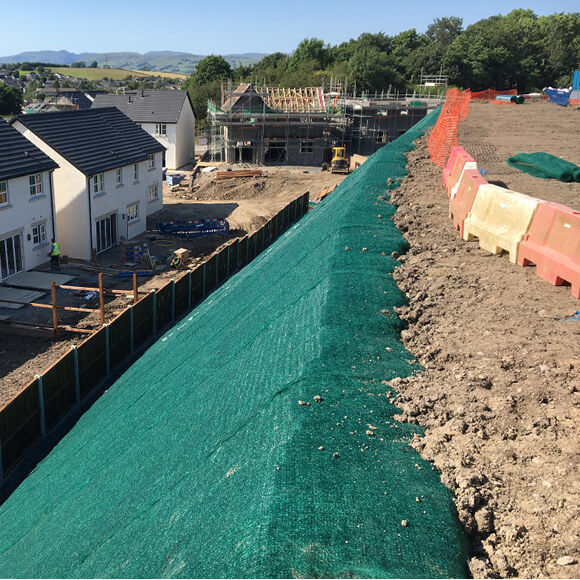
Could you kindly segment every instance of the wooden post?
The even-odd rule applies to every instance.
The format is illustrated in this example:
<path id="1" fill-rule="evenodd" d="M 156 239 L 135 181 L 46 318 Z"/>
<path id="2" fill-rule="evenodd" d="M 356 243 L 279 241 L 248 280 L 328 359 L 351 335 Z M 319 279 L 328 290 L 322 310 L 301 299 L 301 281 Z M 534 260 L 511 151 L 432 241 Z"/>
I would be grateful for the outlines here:
<path id="1" fill-rule="evenodd" d="M 98 277 L 99 281 L 99 294 L 100 310 L 101 328 L 105 323 L 104 299 L 103 277 L 103 274 L 104 273 L 100 272 Z"/>
<path id="2" fill-rule="evenodd" d="M 52 280 L 51 289 L 52 305 L 53 319 L 53 323 L 54 339 L 58 341 L 58 314 L 56 296 L 56 283 Z"/>
<path id="3" fill-rule="evenodd" d="M 137 276 L 137 272 L 133 272 L 133 295 L 134 299 L 133 303 L 136 304 L 138 301 L 138 291 Z"/>

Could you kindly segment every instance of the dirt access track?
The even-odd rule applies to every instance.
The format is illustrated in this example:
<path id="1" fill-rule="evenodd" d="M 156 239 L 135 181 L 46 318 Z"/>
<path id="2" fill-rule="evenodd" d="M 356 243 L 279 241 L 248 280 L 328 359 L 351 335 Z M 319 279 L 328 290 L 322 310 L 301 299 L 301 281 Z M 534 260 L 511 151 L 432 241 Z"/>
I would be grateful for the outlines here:
<path id="1" fill-rule="evenodd" d="M 523 268 L 510 263 L 506 256 L 490 254 L 479 248 L 477 241 L 463 242 L 448 216 L 448 198 L 441 182 L 442 171 L 428 160 L 426 134 L 408 156 L 410 173 L 390 200 L 399 207 L 394 219 L 411 244 L 394 275 L 410 302 L 398 312 L 408 325 L 401 338 L 423 367 L 414 377 L 395 379 L 385 386 L 401 409 L 398 419 L 424 425 L 425 437 L 417 437 L 412 445 L 441 471 L 441 479 L 455 494 L 459 517 L 473 541 L 474 557 L 469 564 L 474 577 L 580 577 L 580 471 L 580 321 L 562 321 L 580 309 L 580 302 L 571 296 L 569 287 L 555 287 L 537 277 L 533 267 Z M 580 185 L 532 178 L 509 167 L 504 159 L 515 153 L 545 151 L 580 165 L 580 111 L 539 102 L 515 106 L 471 104 L 468 116 L 459 126 L 459 141 L 486 172 L 486 178 L 533 197 L 560 202 L 580 210 Z M 167 192 L 163 219 L 182 216 L 229 217 L 233 229 L 249 230 L 308 188 L 312 194 L 341 179 L 327 173 L 277 170 L 265 178 L 210 184 L 211 176 L 174 192 Z M 52 344 L 43 339 L 20 341 L 2 334 L 0 338 L 2 388 L 6 398 L 70 347 L 70 343 Z M 173 273 L 163 272 L 147 283 L 161 285 Z M 224 241 L 218 239 L 197 250 L 201 256 Z"/>

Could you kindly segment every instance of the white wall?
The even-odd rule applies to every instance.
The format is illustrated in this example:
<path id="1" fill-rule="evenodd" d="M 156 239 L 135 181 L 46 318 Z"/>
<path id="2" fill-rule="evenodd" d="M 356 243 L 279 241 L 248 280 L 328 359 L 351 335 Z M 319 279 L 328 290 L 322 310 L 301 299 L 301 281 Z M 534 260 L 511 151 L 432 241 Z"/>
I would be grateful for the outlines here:
<path id="1" fill-rule="evenodd" d="M 54 231 L 54 225 L 52 220 L 51 199 L 51 177 L 50 172 L 42 172 L 41 177 L 43 195 L 32 197 L 29 193 L 29 175 L 7 180 L 8 196 L 8 204 L 0 206 L 0 240 L 20 234 L 22 243 L 22 270 L 30 270 L 50 261 L 47 255 L 50 250 L 50 244 Z M 45 223 L 46 240 L 42 243 L 34 245 L 33 227 Z"/>
<path id="2" fill-rule="evenodd" d="M 195 119 L 193 110 L 187 97 L 182 108 L 176 129 L 176 169 L 193 162 L 195 159 Z"/>

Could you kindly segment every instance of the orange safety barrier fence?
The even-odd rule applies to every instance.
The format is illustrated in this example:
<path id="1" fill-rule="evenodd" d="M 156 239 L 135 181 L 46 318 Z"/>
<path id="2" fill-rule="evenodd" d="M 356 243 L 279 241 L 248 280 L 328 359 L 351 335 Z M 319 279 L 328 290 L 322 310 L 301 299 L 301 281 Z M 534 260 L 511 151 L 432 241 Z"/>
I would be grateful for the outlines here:
<path id="1" fill-rule="evenodd" d="M 443 168 L 446 164 L 452 149 L 457 146 L 458 136 L 457 128 L 460 121 L 467 117 L 471 94 L 469 90 L 463 91 L 456 89 L 448 89 L 446 92 L 446 100 L 442 107 L 438 120 L 431 133 L 429 140 L 429 150 L 431 161 L 438 166 Z"/>
<path id="2" fill-rule="evenodd" d="M 518 94 L 516 89 L 513 89 L 500 91 L 493 89 L 487 89 L 487 90 L 476 92 L 471 92 L 471 100 L 476 101 L 491 101 L 495 99 L 499 95 L 516 95 Z"/>

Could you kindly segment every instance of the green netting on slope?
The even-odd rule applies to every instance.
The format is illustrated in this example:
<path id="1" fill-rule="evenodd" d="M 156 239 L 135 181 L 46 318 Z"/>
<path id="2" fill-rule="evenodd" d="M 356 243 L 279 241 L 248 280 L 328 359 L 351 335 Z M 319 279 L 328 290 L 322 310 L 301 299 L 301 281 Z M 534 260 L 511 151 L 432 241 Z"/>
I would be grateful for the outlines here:
<path id="1" fill-rule="evenodd" d="M 4 577 L 444 577 L 465 576 L 466 546 L 449 494 L 434 471 L 407 444 L 417 428 L 396 423 L 381 380 L 410 374 L 416 366 L 399 341 L 400 322 L 391 311 L 405 300 L 390 275 L 396 264 L 390 252 L 404 250 L 406 244 L 390 219 L 393 208 L 382 200 L 388 179 L 405 175 L 404 152 L 435 118 L 432 114 L 394 143 L 380 150 L 297 225 L 159 340 L 108 390 L 0 509 L 0 575 Z"/>

